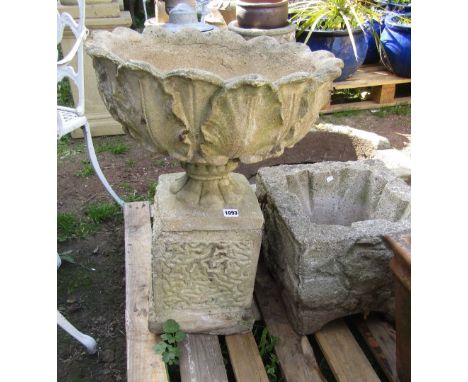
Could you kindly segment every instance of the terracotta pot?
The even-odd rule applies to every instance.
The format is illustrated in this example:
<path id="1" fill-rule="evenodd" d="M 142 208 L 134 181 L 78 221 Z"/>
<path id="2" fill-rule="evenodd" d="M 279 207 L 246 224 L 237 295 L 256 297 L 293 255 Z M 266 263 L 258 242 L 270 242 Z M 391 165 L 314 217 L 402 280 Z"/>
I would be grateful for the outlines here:
<path id="1" fill-rule="evenodd" d="M 288 0 L 284 0 L 277 2 L 252 2 L 238 1 L 236 8 L 237 19 L 239 27 L 246 28 L 271 29 L 285 27 L 288 23 Z"/>
<path id="2" fill-rule="evenodd" d="M 410 234 L 403 235 L 387 236 L 385 238 L 395 254 L 390 263 L 390 267 L 394 275 L 395 281 L 395 309 L 396 339 L 397 372 L 400 382 L 407 382 L 411 381 L 411 252 L 410 248 L 411 242 L 411 238 Z"/>

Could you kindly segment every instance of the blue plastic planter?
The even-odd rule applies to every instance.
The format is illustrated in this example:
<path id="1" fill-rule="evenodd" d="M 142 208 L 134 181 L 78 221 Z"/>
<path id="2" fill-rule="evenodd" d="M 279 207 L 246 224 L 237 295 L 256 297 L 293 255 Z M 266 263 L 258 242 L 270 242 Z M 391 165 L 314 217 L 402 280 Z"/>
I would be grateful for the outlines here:
<path id="1" fill-rule="evenodd" d="M 403 77 L 411 77 L 411 25 L 398 24 L 399 14 L 388 14 L 385 19 L 385 27 L 381 35 L 381 42 L 389 60 L 389 63 L 394 73 Z M 401 16 L 411 17 L 411 14 L 404 14 Z"/>
<path id="2" fill-rule="evenodd" d="M 341 76 L 335 81 L 341 81 L 351 76 L 363 63 L 367 53 L 368 45 L 366 36 L 361 29 L 355 29 L 353 32 L 353 36 L 355 41 L 358 59 L 356 60 L 349 35 L 347 31 L 314 31 L 307 43 L 307 44 L 312 51 L 321 50 L 327 50 L 333 53 L 338 58 L 342 59 L 344 62 L 344 67 Z M 307 38 L 308 31 L 304 31 L 301 35 L 297 37 L 297 41 L 302 42 Z"/>
<path id="3" fill-rule="evenodd" d="M 366 33 L 366 37 L 368 45 L 368 50 L 363 64 L 372 64 L 378 62 L 380 59 L 378 48 L 376 44 L 372 29 L 371 28 L 371 24 L 368 22 L 365 27 Z M 383 29 L 383 24 L 380 24 L 378 21 L 374 20 L 373 25 L 378 37 L 379 38 Z"/>
<path id="4" fill-rule="evenodd" d="M 411 11 L 411 3 L 407 4 L 403 4 L 397 3 L 391 0 L 378 0 L 377 3 L 384 7 L 386 11 L 397 13 L 410 13 Z"/>

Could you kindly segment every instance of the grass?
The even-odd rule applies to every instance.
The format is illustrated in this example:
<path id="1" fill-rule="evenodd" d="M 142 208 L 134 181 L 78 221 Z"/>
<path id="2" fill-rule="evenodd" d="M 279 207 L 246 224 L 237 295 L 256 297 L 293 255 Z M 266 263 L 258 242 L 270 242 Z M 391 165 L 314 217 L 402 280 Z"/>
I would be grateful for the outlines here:
<path id="1" fill-rule="evenodd" d="M 140 193 L 132 187 L 129 183 L 125 182 L 121 183 L 120 187 L 122 188 L 124 194 L 122 198 L 126 202 L 147 201 L 151 202 L 154 198 L 156 190 L 157 185 L 157 181 L 151 181 L 148 186 L 148 191 L 146 195 Z"/>
<path id="2" fill-rule="evenodd" d="M 119 206 L 115 203 L 105 202 L 100 203 L 94 203 L 89 205 L 86 209 L 85 214 L 90 218 L 92 222 L 96 223 L 100 223 L 113 220 L 122 216 L 122 212 Z"/>
<path id="3" fill-rule="evenodd" d="M 121 209 L 116 203 L 106 202 L 97 202 L 87 206 L 85 210 L 85 217 L 81 218 L 70 212 L 59 212 L 57 215 L 57 241 L 62 242 L 73 239 L 83 238 L 96 232 L 100 223 L 111 221 L 120 221 L 123 217 Z"/>
<path id="4" fill-rule="evenodd" d="M 393 115 L 401 115 L 406 116 L 411 115 L 411 105 L 397 105 L 395 106 L 378 108 L 369 110 L 354 110 L 342 111 L 328 114 L 322 117 L 330 116 L 337 117 L 349 117 L 361 115 L 370 114 L 373 116 L 384 118 Z"/>
<path id="5" fill-rule="evenodd" d="M 57 105 L 70 107 L 74 107 L 74 102 L 71 91 L 71 87 L 70 82 L 68 78 L 64 78 L 64 79 L 58 82 L 57 83 Z"/>
<path id="6" fill-rule="evenodd" d="M 96 146 L 96 153 L 109 152 L 113 154 L 119 155 L 127 153 L 129 149 L 128 145 L 122 142 L 117 142 L 113 143 L 105 142 L 107 143 L 102 143 Z"/>
<path id="7" fill-rule="evenodd" d="M 81 145 L 71 145 L 71 138 L 70 134 L 67 134 L 57 141 L 57 155 L 58 159 L 63 159 L 67 157 L 75 155 L 82 152 L 83 149 Z"/>
<path id="8" fill-rule="evenodd" d="M 132 159 L 130 159 L 125 162 L 127 163 L 125 163 L 128 168 L 134 168 L 136 164 L 136 161 Z"/>
<path id="9" fill-rule="evenodd" d="M 76 174 L 77 176 L 84 177 L 88 177 L 94 174 L 95 173 L 90 161 L 86 160 L 82 160 L 81 162 L 82 164 L 82 168 Z"/>
<path id="10" fill-rule="evenodd" d="M 69 212 L 63 213 L 57 213 L 57 240 L 60 242 L 66 241 L 72 239 L 81 238 L 94 233 L 97 228 L 96 224 L 92 221 L 80 219 L 74 214 Z"/>
<path id="11" fill-rule="evenodd" d="M 157 182 L 158 181 L 154 181 L 150 183 L 148 193 L 148 198 L 151 202 L 153 200 L 156 192 Z"/>
<path id="12" fill-rule="evenodd" d="M 371 111 L 372 115 L 382 118 L 386 117 L 390 115 L 401 115 L 406 116 L 411 115 L 411 105 L 395 105 L 397 106 L 378 108 L 380 109 L 375 109 Z"/>

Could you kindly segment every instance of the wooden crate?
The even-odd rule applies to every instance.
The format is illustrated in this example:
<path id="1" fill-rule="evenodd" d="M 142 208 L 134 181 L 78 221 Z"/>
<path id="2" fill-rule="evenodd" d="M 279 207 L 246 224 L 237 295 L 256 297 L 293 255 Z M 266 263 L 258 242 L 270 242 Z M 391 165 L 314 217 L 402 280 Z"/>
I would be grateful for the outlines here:
<path id="1" fill-rule="evenodd" d="M 151 229 L 150 206 L 148 202 L 126 203 L 124 208 L 125 224 L 126 292 L 127 381 L 132 382 L 169 382 L 165 367 L 160 356 L 153 350 L 153 346 L 160 341 L 160 337 L 148 331 L 148 289 L 150 281 L 151 247 Z M 385 374 L 389 381 L 396 381 L 395 362 L 395 330 L 387 323 L 377 318 L 365 320 L 358 318 L 347 324 L 342 318 L 327 325 L 314 336 L 337 382 L 380 381 L 369 360 L 351 332 L 352 327 L 360 332 L 369 349 Z M 180 361 L 181 381 L 214 382 L 228 382 L 228 376 L 223 360 L 219 337 L 224 337 L 236 382 L 268 382 L 268 377 L 261 359 L 253 334 L 249 333 L 226 336 L 195 334 L 188 334 L 182 345 L 182 353 Z M 264 320 L 270 334 L 279 338 L 275 349 L 280 365 L 282 376 L 286 382 L 322 382 L 326 381 L 319 367 L 309 338 L 295 333 L 288 322 L 278 288 L 262 264 L 259 264 L 255 288 L 257 319 Z"/>
<path id="2" fill-rule="evenodd" d="M 356 73 L 346 80 L 333 83 L 333 90 L 365 88 L 371 88 L 370 100 L 347 103 L 329 104 L 322 109 L 321 113 L 331 113 L 340 111 L 374 109 L 374 108 L 408 104 L 411 102 L 411 97 L 395 97 L 396 85 L 402 84 L 411 83 L 411 79 L 397 76 L 386 70 L 384 66 L 380 65 L 363 65 L 358 69 Z"/>

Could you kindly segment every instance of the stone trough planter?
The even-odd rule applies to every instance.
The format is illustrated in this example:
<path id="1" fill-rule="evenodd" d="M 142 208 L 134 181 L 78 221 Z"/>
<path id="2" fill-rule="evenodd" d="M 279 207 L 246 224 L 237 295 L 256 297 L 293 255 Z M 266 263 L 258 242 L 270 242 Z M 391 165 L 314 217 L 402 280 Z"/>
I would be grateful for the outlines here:
<path id="1" fill-rule="evenodd" d="M 280 166 L 260 169 L 257 176 L 257 194 L 265 219 L 265 232 L 263 240 L 264 257 L 273 275 L 282 287 L 282 293 L 291 323 L 299 334 L 313 334 L 327 323 L 337 318 L 361 312 L 378 311 L 393 315 L 394 305 L 392 276 L 388 265 L 393 253 L 383 241 L 382 236 L 408 230 L 410 226 L 410 187 L 384 166 L 382 162 L 373 160 L 349 162 L 326 162 L 309 165 Z"/>

